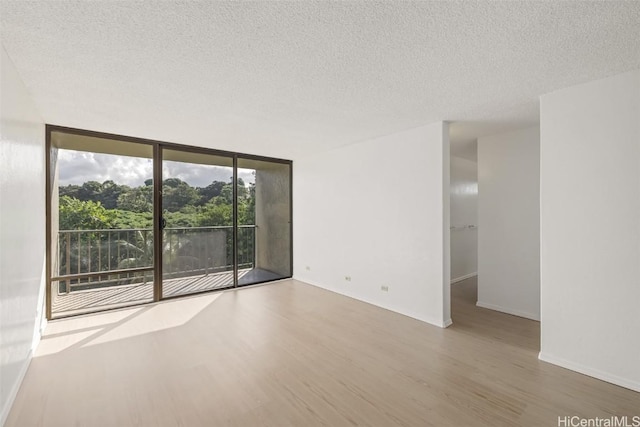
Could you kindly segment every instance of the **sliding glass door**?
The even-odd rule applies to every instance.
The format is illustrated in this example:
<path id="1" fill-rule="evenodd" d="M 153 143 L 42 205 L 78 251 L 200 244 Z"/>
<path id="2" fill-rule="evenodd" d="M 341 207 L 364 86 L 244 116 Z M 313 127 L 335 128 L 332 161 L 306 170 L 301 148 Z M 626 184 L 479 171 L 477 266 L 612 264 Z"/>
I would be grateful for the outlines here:
<path id="1" fill-rule="evenodd" d="M 168 149 L 162 149 L 162 261 L 162 297 L 169 297 L 234 286 L 234 226 L 233 157 L 229 157 Z"/>
<path id="2" fill-rule="evenodd" d="M 225 289 L 291 277 L 291 161 L 279 160 L 59 127 L 47 126 L 48 201 L 47 314 L 48 319 L 133 305 L 202 292 Z"/>
<path id="3" fill-rule="evenodd" d="M 50 241 L 48 301 L 49 317 L 58 317 L 120 307 L 153 301 L 154 269 L 153 196 L 153 146 L 104 138 L 83 136 L 61 132 L 51 132 L 50 137 L 49 164 L 49 231 Z"/>

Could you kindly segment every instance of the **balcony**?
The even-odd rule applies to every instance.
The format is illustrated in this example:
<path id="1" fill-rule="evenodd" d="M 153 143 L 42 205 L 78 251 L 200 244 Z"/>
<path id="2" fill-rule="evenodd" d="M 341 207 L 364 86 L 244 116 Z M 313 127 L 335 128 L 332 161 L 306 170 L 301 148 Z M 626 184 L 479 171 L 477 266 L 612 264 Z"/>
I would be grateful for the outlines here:
<path id="1" fill-rule="evenodd" d="M 52 311 L 56 317 L 124 306 L 153 300 L 154 249 L 152 228 L 138 229 L 74 230 L 58 231 L 56 257 L 54 265 L 58 275 L 52 282 Z M 231 287 L 234 285 L 233 252 L 233 226 L 210 226 L 206 227 L 172 227 L 163 230 L 162 256 L 162 297 L 169 297 Z M 277 274 L 256 267 L 256 225 L 240 225 L 238 229 L 238 281 L 241 285 L 280 278 Z"/>

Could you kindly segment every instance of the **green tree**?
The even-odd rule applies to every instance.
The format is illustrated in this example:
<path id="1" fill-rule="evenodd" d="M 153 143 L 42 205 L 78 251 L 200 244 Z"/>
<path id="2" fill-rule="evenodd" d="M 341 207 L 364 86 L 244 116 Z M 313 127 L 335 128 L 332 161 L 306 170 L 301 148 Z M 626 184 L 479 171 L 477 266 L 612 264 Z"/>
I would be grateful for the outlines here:
<path id="1" fill-rule="evenodd" d="M 127 258 L 121 259 L 118 264 L 119 269 L 133 268 L 143 266 L 149 266 L 153 265 L 153 253 L 154 249 L 153 242 L 153 234 L 151 231 L 143 230 L 136 230 L 132 235 L 128 235 L 126 240 L 121 240 L 117 243 L 131 255 Z"/>
<path id="2" fill-rule="evenodd" d="M 194 205 L 199 201 L 200 197 L 196 189 L 192 187 L 187 183 L 177 178 L 170 178 L 163 181 L 163 208 L 171 212 L 175 212 L 188 205 Z"/>
<path id="3" fill-rule="evenodd" d="M 103 229 L 113 228 L 116 215 L 114 211 L 105 209 L 100 202 L 89 201 L 84 201 L 68 196 L 61 196 L 59 203 L 59 230 L 80 230 Z"/>
<path id="4" fill-rule="evenodd" d="M 201 198 L 199 202 L 200 206 L 205 204 L 214 198 L 219 196 L 223 187 L 225 186 L 225 183 L 221 181 L 214 181 L 206 187 L 200 188 L 196 188 Z"/>
<path id="5" fill-rule="evenodd" d="M 77 199 L 84 201 L 92 201 L 96 202 L 100 200 L 100 196 L 102 191 L 102 183 L 95 181 L 90 181 L 83 183 L 81 187 L 77 190 Z"/>
<path id="6" fill-rule="evenodd" d="M 233 223 L 233 212 L 232 205 L 228 203 L 219 197 L 209 202 L 203 207 L 198 215 L 198 226 L 231 226 Z"/>
<path id="7" fill-rule="evenodd" d="M 78 199 L 79 198 L 78 193 L 81 187 L 81 186 L 77 185 L 69 184 L 71 185 L 63 186 L 59 187 L 59 197 L 66 196 L 68 196 L 73 197 Z"/>
<path id="8" fill-rule="evenodd" d="M 233 185 L 230 183 L 226 184 L 225 184 L 221 190 L 221 194 L 215 199 L 217 200 L 221 200 L 222 203 L 231 204 L 233 203 Z"/>
<path id="9" fill-rule="evenodd" d="M 239 198 L 238 203 L 238 208 L 239 224 L 250 225 L 255 224 L 255 183 L 250 183 L 249 187 L 246 190 L 245 196 L 243 198 Z"/>
<path id="10" fill-rule="evenodd" d="M 108 180 L 103 182 L 101 186 L 101 190 L 98 197 L 98 201 L 100 201 L 105 208 L 110 209 L 114 209 L 117 207 L 119 198 L 122 194 L 125 194 L 131 190 L 130 186 L 116 184 L 113 180 Z"/>
<path id="11" fill-rule="evenodd" d="M 243 179 L 242 178 L 238 178 L 238 197 L 239 199 L 243 199 L 247 197 L 248 195 L 248 191 L 245 183 Z"/>
<path id="12" fill-rule="evenodd" d="M 196 212 L 181 212 L 166 212 L 162 215 L 166 222 L 166 227 L 196 227 L 200 225 Z"/>
<path id="13" fill-rule="evenodd" d="M 153 225 L 153 214 L 150 212 L 134 212 L 126 210 L 115 210 L 114 228 L 121 229 L 132 229 L 151 228 Z"/>
<path id="14" fill-rule="evenodd" d="M 149 186 L 137 187 L 119 195 L 117 202 L 117 207 L 121 210 L 141 213 L 146 212 L 152 212 L 153 208 L 153 192 L 152 187 Z"/>

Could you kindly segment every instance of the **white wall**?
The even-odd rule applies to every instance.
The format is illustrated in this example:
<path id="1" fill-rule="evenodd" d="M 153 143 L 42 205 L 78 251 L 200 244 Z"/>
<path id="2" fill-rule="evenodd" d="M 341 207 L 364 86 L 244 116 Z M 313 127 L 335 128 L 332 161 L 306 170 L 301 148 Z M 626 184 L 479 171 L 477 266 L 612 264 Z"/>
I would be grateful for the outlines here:
<path id="1" fill-rule="evenodd" d="M 30 360 L 32 350 L 38 341 L 42 316 L 44 291 L 45 223 L 44 124 L 4 49 L 0 48 L 1 52 L 0 73 L 1 84 L 0 133 L 0 411 L 0 426 L 4 423 Z"/>
<path id="2" fill-rule="evenodd" d="M 477 173 L 477 163 L 463 158 L 452 156 L 450 160 L 450 223 L 452 228 L 450 233 L 451 249 L 451 279 L 452 283 L 474 276 L 477 272 L 477 250 L 478 246 L 477 235 L 478 214 L 477 209 L 478 190 Z"/>
<path id="3" fill-rule="evenodd" d="M 448 124 L 436 123 L 430 125 L 348 146 L 294 161 L 294 277 L 299 280 L 368 302 L 440 326 L 450 323 L 448 296 L 449 270 L 444 254 L 448 252 L 448 178 L 449 170 Z M 389 286 L 389 292 L 382 291 L 381 286 Z"/>
<path id="4" fill-rule="evenodd" d="M 629 388 L 640 391 L 640 70 L 558 91 L 541 97 L 541 294 L 542 298 L 541 359 Z"/>
<path id="5" fill-rule="evenodd" d="M 529 128 L 478 139 L 478 226 L 478 306 L 484 307 L 539 321 L 540 305 L 540 222 L 539 185 L 540 175 L 539 164 L 540 148 L 539 127 Z"/>

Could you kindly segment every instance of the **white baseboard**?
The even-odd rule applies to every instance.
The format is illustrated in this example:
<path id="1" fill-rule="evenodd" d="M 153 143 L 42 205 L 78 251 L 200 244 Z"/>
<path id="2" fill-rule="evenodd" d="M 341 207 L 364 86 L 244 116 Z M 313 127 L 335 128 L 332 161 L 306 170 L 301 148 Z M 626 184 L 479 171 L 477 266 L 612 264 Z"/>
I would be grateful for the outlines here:
<path id="1" fill-rule="evenodd" d="M 538 355 L 539 360 L 559 366 L 603 381 L 638 392 L 640 392 L 640 382 L 634 381 L 611 374 L 557 357 L 541 352 Z"/>
<path id="2" fill-rule="evenodd" d="M 451 279 L 450 283 L 453 284 L 476 276 L 479 274 L 476 272 L 469 274 L 452 279 Z"/>
<path id="3" fill-rule="evenodd" d="M 8 396 L 7 400 L 5 401 L 0 414 L 0 427 L 4 425 L 8 417 L 10 411 L 17 396 L 18 392 L 26 374 L 32 359 L 33 352 L 29 351 L 27 358 L 20 370 L 17 381 L 13 384 Z"/>
<path id="4" fill-rule="evenodd" d="M 526 318 L 531 320 L 540 321 L 539 315 L 534 314 L 520 311 L 491 304 L 486 303 L 479 301 L 475 304 L 479 307 L 493 310 L 520 317 Z"/>
<path id="5" fill-rule="evenodd" d="M 424 322 L 437 327 L 444 328 L 448 327 L 447 321 L 439 320 L 431 318 L 428 318 L 420 314 L 412 312 L 396 307 L 382 305 L 380 302 L 367 299 L 351 294 L 346 293 L 341 290 L 323 285 L 314 281 L 302 278 L 298 278 L 294 276 L 293 279 L 302 283 L 316 287 L 365 303 L 387 310 Z"/>
<path id="6" fill-rule="evenodd" d="M 447 320 L 444 323 L 443 328 L 446 328 L 452 325 L 453 323 L 451 318 Z"/>

